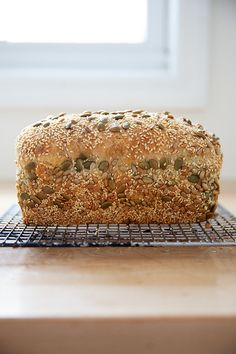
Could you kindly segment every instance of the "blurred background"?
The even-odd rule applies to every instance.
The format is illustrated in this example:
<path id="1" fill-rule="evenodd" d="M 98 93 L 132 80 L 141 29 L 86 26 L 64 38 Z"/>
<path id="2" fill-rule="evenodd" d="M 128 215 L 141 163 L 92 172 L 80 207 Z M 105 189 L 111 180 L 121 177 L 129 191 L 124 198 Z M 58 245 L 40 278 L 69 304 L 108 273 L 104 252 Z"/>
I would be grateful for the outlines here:
<path id="1" fill-rule="evenodd" d="M 0 144 L 1 158 L 0 181 L 10 181 L 15 179 L 15 138 L 23 127 L 52 113 L 67 112 L 78 112 L 84 110 L 119 110 L 129 108 L 141 108 L 152 111 L 166 110 L 180 115 L 184 115 L 201 124 L 221 138 L 224 155 L 223 180 L 236 180 L 235 156 L 236 112 L 236 1 L 232 0 L 78 0 L 58 1 L 54 0 L 10 0 L 1 2 L 0 23 Z"/>

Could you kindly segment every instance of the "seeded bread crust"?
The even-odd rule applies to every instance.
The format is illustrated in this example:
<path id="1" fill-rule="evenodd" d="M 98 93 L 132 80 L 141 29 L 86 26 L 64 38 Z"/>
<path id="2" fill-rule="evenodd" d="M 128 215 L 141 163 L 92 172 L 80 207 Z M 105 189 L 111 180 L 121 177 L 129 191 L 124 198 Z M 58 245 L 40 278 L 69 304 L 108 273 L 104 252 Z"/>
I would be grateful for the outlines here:
<path id="1" fill-rule="evenodd" d="M 184 118 L 176 118 L 168 112 L 160 113 L 148 113 L 141 110 L 134 111 L 129 110 L 120 112 L 84 112 L 80 114 L 68 114 L 62 113 L 56 116 L 49 116 L 45 119 L 23 129 L 17 140 L 17 180 L 16 184 L 19 203 L 23 214 L 23 221 L 27 224 L 58 224 L 113 223 L 183 223 L 203 221 L 213 216 L 216 208 L 219 191 L 219 176 L 222 163 L 222 154 L 218 138 L 206 132 L 202 126 Z"/>

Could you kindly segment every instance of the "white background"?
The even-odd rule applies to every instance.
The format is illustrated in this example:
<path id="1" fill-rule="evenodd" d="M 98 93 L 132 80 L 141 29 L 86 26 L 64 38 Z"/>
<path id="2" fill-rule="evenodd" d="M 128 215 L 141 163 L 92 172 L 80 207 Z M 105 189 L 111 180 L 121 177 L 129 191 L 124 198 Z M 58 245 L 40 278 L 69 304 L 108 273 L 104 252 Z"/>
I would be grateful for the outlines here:
<path id="1" fill-rule="evenodd" d="M 203 124 L 211 131 L 215 132 L 221 139 L 224 155 L 224 166 L 222 175 L 224 179 L 236 179 L 235 157 L 236 139 L 236 111 L 235 107 L 236 103 L 236 1 L 232 0 L 212 0 L 210 4 L 209 25 L 208 60 L 209 58 L 207 74 L 208 86 L 205 102 L 200 108 L 196 108 L 193 103 L 193 109 L 189 105 L 177 108 L 175 104 L 168 104 L 168 107 L 158 104 L 150 107 L 147 105 L 142 108 L 148 109 L 157 110 L 164 109 L 175 113 L 188 115 L 188 117 Z M 15 161 L 14 142 L 16 137 L 20 129 L 34 121 L 43 118 L 50 113 L 64 111 L 70 112 L 71 108 L 70 104 L 61 106 L 60 103 L 50 108 L 48 107 L 43 108 L 43 101 L 40 108 L 34 107 L 29 108 L 26 106 L 18 109 L 13 103 L 12 108 L 8 105 L 5 107 L 0 108 L 0 141 L 1 161 L 0 178 L 3 180 L 9 180 L 14 179 L 15 173 L 14 159 Z M 109 108 L 116 109 L 127 108 L 117 106 L 116 97 L 111 101 L 110 98 L 107 104 Z M 76 110 L 79 111 L 88 108 L 85 102 L 81 101 L 79 96 Z M 4 87 L 1 86 L 2 90 L 0 94 L 4 98 Z M 140 106 L 138 99 L 134 104 L 138 107 Z M 29 93 L 29 107 L 30 107 L 30 91 Z M 101 107 L 93 106 L 92 109 Z"/>

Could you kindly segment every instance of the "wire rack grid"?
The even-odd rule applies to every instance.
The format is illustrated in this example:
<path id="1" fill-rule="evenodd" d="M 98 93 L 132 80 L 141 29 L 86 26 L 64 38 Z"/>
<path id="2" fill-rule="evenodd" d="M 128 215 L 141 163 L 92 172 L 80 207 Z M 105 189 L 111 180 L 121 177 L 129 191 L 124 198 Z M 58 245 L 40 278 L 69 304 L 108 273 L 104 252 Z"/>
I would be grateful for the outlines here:
<path id="1" fill-rule="evenodd" d="M 22 223 L 21 214 L 18 206 L 14 204 L 0 219 L 0 246 L 20 247 L 25 246 L 31 247 L 36 246 L 44 246 L 48 247 L 55 246 L 129 246 L 236 246 L 236 217 L 222 207 L 219 207 L 215 218 L 205 222 L 189 224 L 89 224 L 65 226 L 56 225 L 50 226 L 40 226 L 26 225 Z"/>

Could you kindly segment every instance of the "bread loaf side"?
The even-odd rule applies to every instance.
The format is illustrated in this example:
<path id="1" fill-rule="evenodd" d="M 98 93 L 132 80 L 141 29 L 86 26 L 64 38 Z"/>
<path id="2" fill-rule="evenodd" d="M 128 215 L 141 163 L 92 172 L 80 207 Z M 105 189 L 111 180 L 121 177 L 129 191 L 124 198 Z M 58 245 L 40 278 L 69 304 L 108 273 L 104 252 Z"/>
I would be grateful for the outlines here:
<path id="1" fill-rule="evenodd" d="M 222 154 L 218 138 L 208 132 L 199 124 L 194 124 L 186 118 L 176 118 L 168 112 L 160 113 L 150 113 L 143 111 L 126 110 L 117 112 L 84 112 L 80 114 L 68 114 L 62 113 L 56 116 L 50 116 L 23 129 L 17 140 L 17 195 L 23 215 L 23 221 L 27 224 L 53 224 L 110 223 L 183 223 L 203 221 L 213 216 L 216 208 L 219 191 L 219 178 L 222 162 Z"/>

